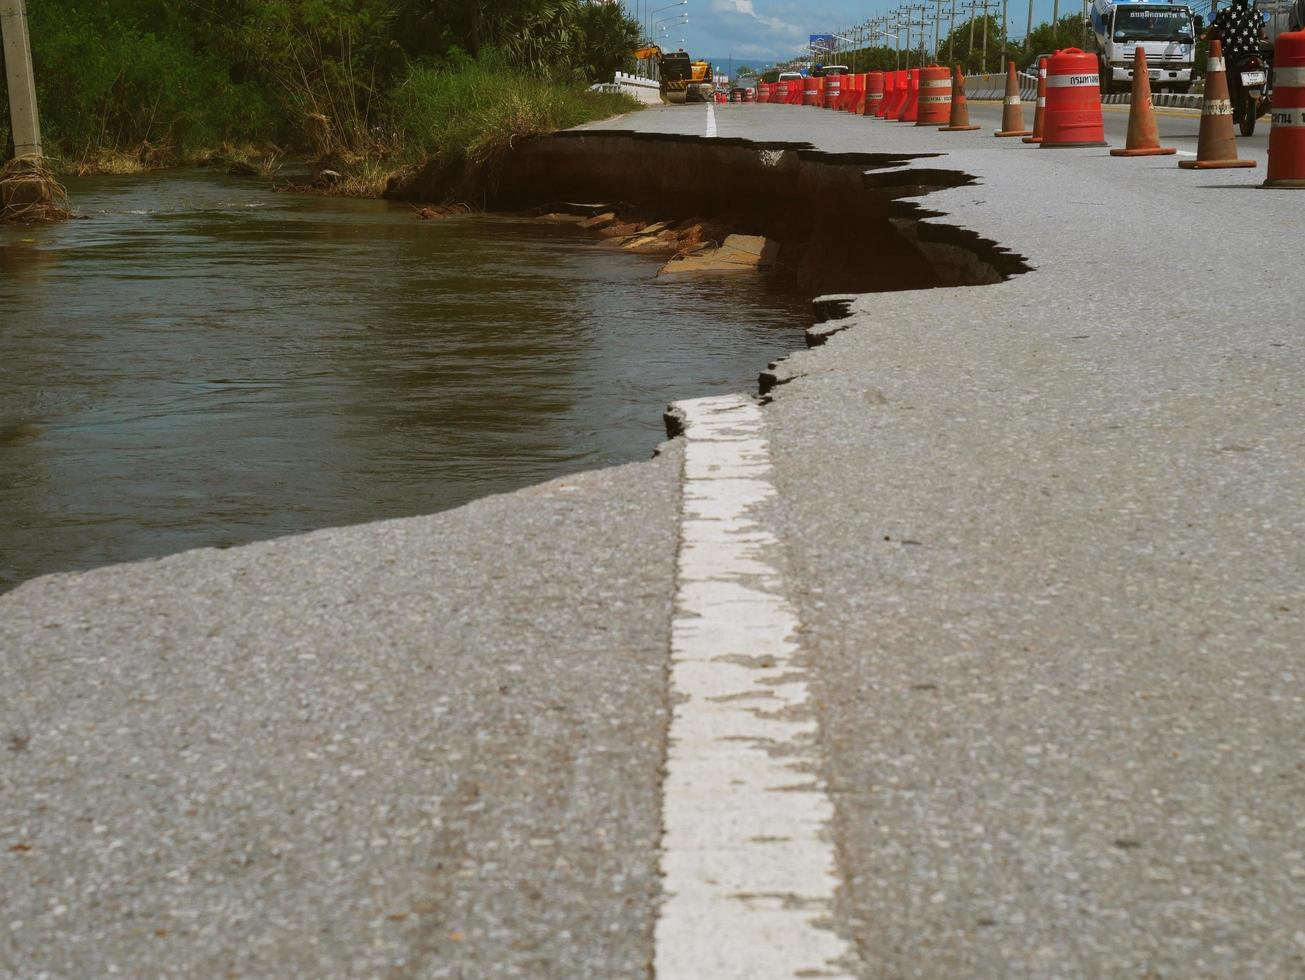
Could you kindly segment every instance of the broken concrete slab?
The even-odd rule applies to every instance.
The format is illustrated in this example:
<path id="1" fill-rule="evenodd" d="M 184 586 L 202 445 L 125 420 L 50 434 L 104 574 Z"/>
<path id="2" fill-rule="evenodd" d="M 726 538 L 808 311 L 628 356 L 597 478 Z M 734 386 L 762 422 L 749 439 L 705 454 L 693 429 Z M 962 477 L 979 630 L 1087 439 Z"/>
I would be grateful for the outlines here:
<path id="1" fill-rule="evenodd" d="M 675 256 L 661 270 L 661 274 L 674 273 L 735 272 L 758 270 L 771 266 L 778 261 L 779 243 L 761 236 L 729 235 L 719 247 L 707 247 Z"/>

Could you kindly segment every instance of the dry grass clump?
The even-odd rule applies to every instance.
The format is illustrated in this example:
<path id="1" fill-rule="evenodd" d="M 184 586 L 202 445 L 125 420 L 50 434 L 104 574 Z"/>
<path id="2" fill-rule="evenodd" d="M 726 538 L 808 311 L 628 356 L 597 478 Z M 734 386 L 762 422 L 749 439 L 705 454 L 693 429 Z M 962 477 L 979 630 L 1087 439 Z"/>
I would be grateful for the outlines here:
<path id="1" fill-rule="evenodd" d="M 66 220 L 72 216 L 66 190 L 41 158 L 25 157 L 10 161 L 0 169 L 0 223 L 34 223 Z"/>

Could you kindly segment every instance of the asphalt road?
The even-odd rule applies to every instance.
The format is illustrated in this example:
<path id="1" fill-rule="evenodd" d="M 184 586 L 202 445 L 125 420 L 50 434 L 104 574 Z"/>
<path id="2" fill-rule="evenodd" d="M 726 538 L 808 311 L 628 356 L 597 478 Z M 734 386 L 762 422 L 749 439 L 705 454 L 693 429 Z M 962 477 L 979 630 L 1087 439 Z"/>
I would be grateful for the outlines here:
<path id="1" fill-rule="evenodd" d="M 1181 172 L 1174 157 L 1115 160 L 1104 150 L 1045 150 L 980 133 L 946 134 L 822 113 L 784 121 L 747 106 L 745 113 L 716 112 L 722 136 L 746 127 L 770 137 L 786 123 L 821 147 L 942 151 L 929 165 L 962 168 L 981 183 L 928 196 L 926 206 L 1027 256 L 1035 271 L 997 286 L 860 296 L 828 345 L 793 357 L 767 417 L 806 642 L 816 660 L 826 757 L 847 884 L 842 909 L 868 977 L 1298 977 L 1305 973 L 1305 691 L 1301 655 L 1305 647 L 1305 405 L 1305 347 L 1299 334 L 1305 289 L 1294 275 L 1305 197 L 1255 189 L 1264 171 Z M 1179 144 L 1188 120 L 1165 117 L 1161 130 Z"/>
<path id="2" fill-rule="evenodd" d="M 667 657 L 677 540 L 679 450 L 651 463 L 581 474 L 430 517 L 391 521 L 34 580 L 0 599 L 0 977 L 188 976 L 193 977 L 637 977 L 645 975 L 658 888 L 659 770 L 665 755 Z"/>
<path id="3" fill-rule="evenodd" d="M 1199 131 L 1199 111 L 1161 107 L 1156 109 L 1157 126 L 1161 135 L 1162 144 L 1194 154 Z M 1104 128 L 1107 140 L 1113 147 L 1126 145 L 1129 107 L 1125 105 L 1107 105 L 1102 107 Z M 1264 167 L 1269 128 L 1267 117 L 1261 117 L 1258 121 L 1255 134 L 1247 138 L 1238 137 L 1239 152 L 1245 157 L 1259 160 Z M 981 123 L 988 129 L 996 129 L 1001 120 L 1001 108 L 997 103 L 983 102 L 970 102 L 972 122 Z M 1028 129 L 1033 126 L 1034 106 L 1030 101 L 1024 108 Z"/>
<path id="4" fill-rule="evenodd" d="M 1305 977 L 1305 402 L 1299 253 L 1305 195 L 1257 190 L 1264 171 L 1181 172 L 1174 157 L 1116 160 L 1103 149 L 1049 151 L 980 133 L 948 134 L 809 109 L 744 105 L 713 108 L 717 134 L 843 149 L 943 153 L 927 162 L 979 178 L 921 201 L 944 223 L 971 229 L 1027 257 L 1033 271 L 997 285 L 851 296 L 826 345 L 791 356 L 763 417 L 776 494 L 768 504 L 817 722 L 818 782 L 828 790 L 839 885 L 831 925 L 854 952 L 844 969 L 865 978 Z M 644 977 L 655 957 L 660 767 L 664 764 L 680 462 L 675 452 L 649 463 L 589 474 L 441 514 L 30 582 L 0 599 L 0 862 L 0 974 L 64 976 L 127 972 L 269 976 Z M 637 113 L 604 126 L 702 135 L 708 111 L 694 106 Z M 1193 121 L 1164 116 L 1160 128 L 1177 142 Z"/>

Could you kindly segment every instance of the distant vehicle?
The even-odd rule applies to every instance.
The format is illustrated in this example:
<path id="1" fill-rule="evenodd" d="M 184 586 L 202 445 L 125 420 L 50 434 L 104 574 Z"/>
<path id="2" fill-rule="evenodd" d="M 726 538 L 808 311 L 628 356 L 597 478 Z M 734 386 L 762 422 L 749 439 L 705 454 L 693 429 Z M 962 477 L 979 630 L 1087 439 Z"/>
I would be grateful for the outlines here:
<path id="1" fill-rule="evenodd" d="M 1049 60 L 1052 55 L 1050 52 L 1036 56 L 1031 59 L 1023 70 L 1024 73 L 1034 78 L 1038 78 L 1038 67 L 1041 59 L 1046 58 Z"/>
<path id="2" fill-rule="evenodd" d="M 784 82 L 797 80 L 801 80 L 803 76 L 800 72 L 794 71 L 785 71 L 779 73 L 778 80 L 780 82 Z"/>
<path id="3" fill-rule="evenodd" d="M 1095 35 L 1102 93 L 1106 94 L 1131 89 L 1136 47 L 1141 46 L 1145 51 L 1149 76 L 1153 91 L 1166 89 L 1179 92 L 1188 92 L 1194 82 L 1193 73 L 1196 41 L 1203 27 L 1203 21 L 1185 4 L 1162 2 L 1117 2 L 1113 0 L 1093 0 L 1088 23 Z"/>
<path id="4" fill-rule="evenodd" d="M 685 51 L 665 52 L 658 46 L 650 45 L 637 50 L 632 54 L 636 59 L 655 58 L 658 64 L 662 96 L 671 104 L 682 104 L 686 102 L 703 102 L 711 100 L 714 92 L 713 75 L 710 63 L 703 61 L 692 61 Z"/>
<path id="5" fill-rule="evenodd" d="M 811 76 L 816 77 L 826 77 L 847 75 L 851 72 L 847 65 L 824 65 L 812 68 L 811 72 Z"/>

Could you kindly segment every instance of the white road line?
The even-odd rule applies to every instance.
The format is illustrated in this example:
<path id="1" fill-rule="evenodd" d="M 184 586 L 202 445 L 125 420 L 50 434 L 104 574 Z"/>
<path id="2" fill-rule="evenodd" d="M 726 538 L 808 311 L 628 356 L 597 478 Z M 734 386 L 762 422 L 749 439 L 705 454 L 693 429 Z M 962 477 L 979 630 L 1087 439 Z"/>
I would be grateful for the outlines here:
<path id="1" fill-rule="evenodd" d="M 772 557 L 779 543 L 759 511 L 775 494 L 761 411 L 752 399 L 733 394 L 676 403 L 687 421 L 676 610 L 672 628 L 671 691 L 674 704 L 664 791 L 662 858 L 665 898 L 655 930 L 654 968 L 657 980 L 766 980 L 798 976 L 847 978 L 848 945 L 827 926 L 838 881 L 828 830 L 833 807 L 817 775 L 816 722 L 810 704 L 805 667 L 797 661 L 797 620 Z"/>
<path id="2" fill-rule="evenodd" d="M 706 104 L 707 114 L 705 137 L 710 138 L 716 137 L 717 133 L 716 121 L 714 114 L 714 104 L 710 101 Z"/>
<path id="3" fill-rule="evenodd" d="M 1180 150 L 1176 150 L 1176 154 L 1181 156 L 1196 157 L 1198 153 L 1190 151 Z"/>

